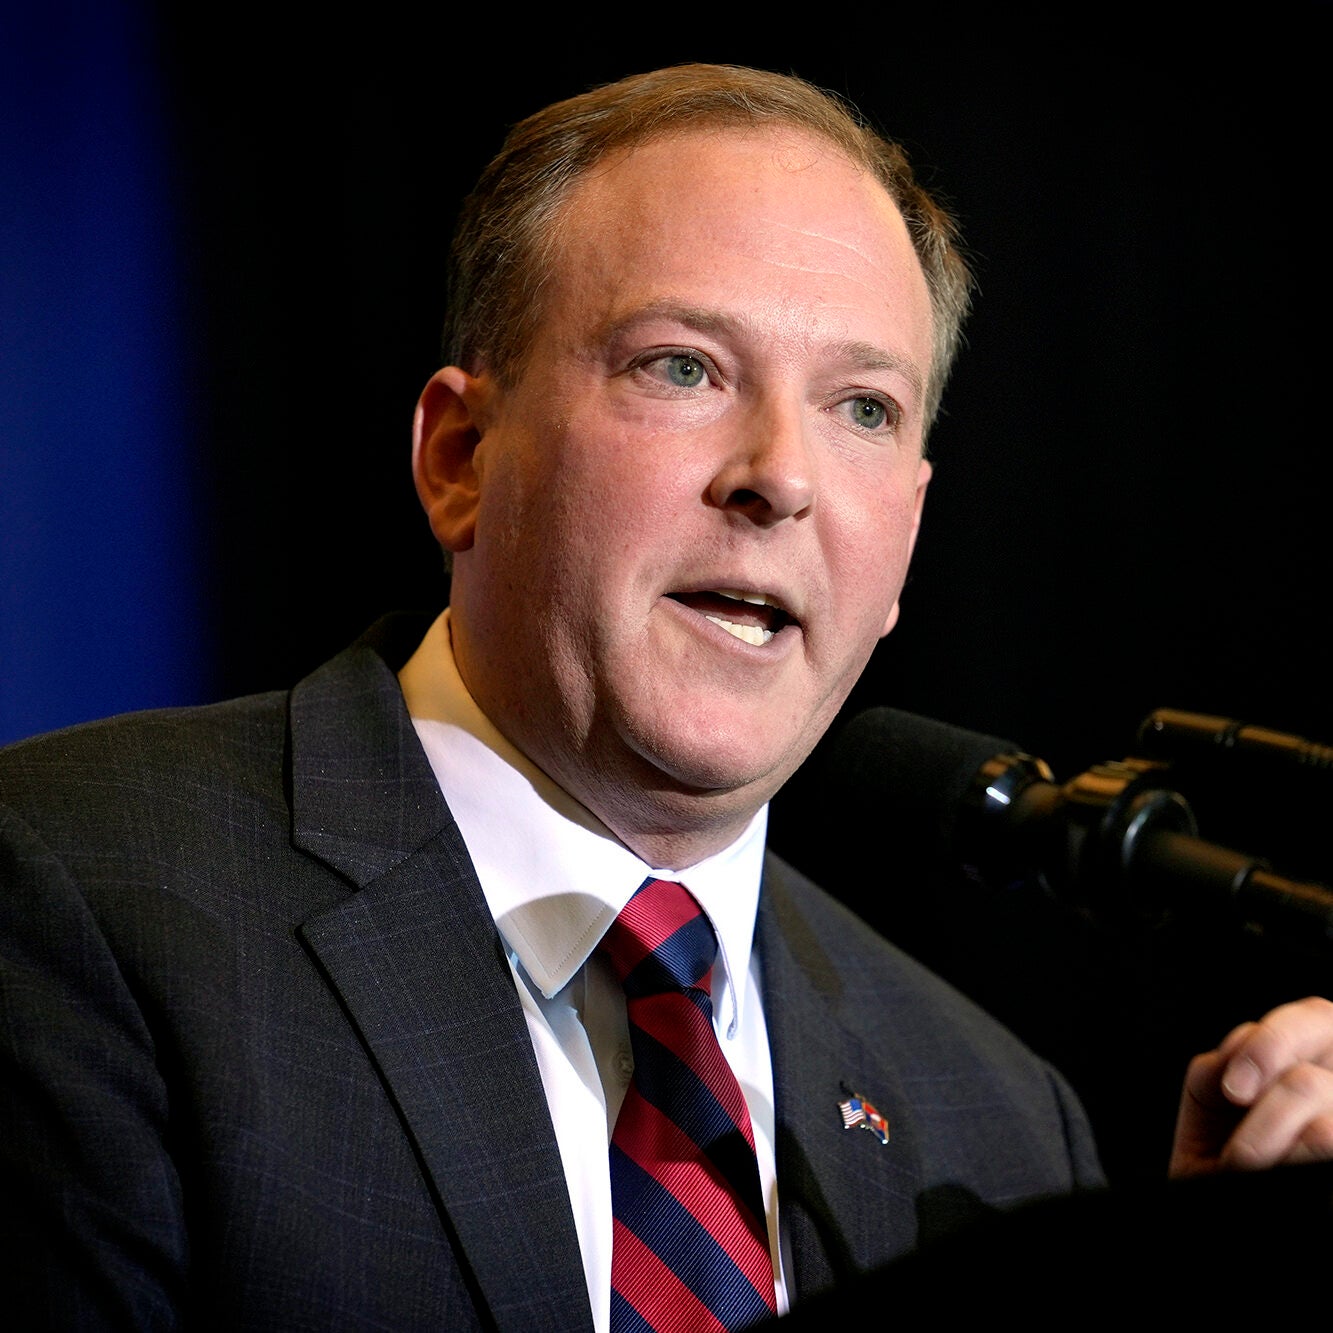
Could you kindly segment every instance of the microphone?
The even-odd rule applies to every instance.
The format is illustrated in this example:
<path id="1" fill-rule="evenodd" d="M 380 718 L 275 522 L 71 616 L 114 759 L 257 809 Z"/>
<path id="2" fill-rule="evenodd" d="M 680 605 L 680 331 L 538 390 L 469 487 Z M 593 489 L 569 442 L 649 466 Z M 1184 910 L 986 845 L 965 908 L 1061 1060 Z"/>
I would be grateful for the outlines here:
<path id="1" fill-rule="evenodd" d="M 1333 776 L 1333 746 L 1323 745 L 1302 737 L 1233 719 L 1160 707 L 1141 722 L 1136 738 L 1141 752 L 1147 757 L 1182 761 L 1214 759 L 1222 755 L 1222 761 L 1248 762 L 1258 772 L 1261 765 L 1267 773 L 1278 773 L 1284 769 Z"/>
<path id="2" fill-rule="evenodd" d="M 909 830 L 931 858 L 952 863 L 960 861 L 965 834 L 959 823 L 962 812 L 971 803 L 973 788 L 984 766 L 997 756 L 1029 760 L 1036 778 L 1053 783 L 1052 771 L 1041 761 L 1024 756 L 1019 746 L 1009 741 L 889 707 L 875 707 L 859 714 L 843 725 L 820 758 L 825 781 L 846 792 L 876 826 L 888 818 L 897 826 Z"/>
<path id="3" fill-rule="evenodd" d="M 1308 951 L 1323 952 L 1333 946 L 1333 888 L 1276 874 L 1266 860 L 1202 840 L 1189 801 L 1168 783 L 1169 764 L 1137 756 L 1098 765 L 1061 785 L 1045 762 L 1007 741 L 886 706 L 859 713 L 842 728 L 827 751 L 826 772 L 868 813 L 909 827 L 925 840 L 929 852 L 990 888 L 1037 883 L 1047 895 L 1118 925 L 1178 910 L 1228 923 Z"/>

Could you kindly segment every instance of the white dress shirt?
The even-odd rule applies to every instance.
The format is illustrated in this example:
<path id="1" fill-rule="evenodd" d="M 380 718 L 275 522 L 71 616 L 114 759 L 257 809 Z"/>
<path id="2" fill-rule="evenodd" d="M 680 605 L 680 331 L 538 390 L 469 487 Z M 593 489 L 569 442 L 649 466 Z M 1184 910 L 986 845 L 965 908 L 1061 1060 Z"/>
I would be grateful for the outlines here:
<path id="1" fill-rule="evenodd" d="M 649 875 L 685 883 L 711 921 L 720 945 L 712 985 L 715 1027 L 750 1110 L 781 1313 L 787 1308 L 778 1237 L 772 1070 L 760 989 L 759 960 L 751 950 L 762 868 L 768 808 L 758 811 L 745 832 L 731 847 L 683 871 L 660 871 L 638 858 L 593 815 L 514 748 L 481 713 L 458 673 L 452 650 L 447 609 L 432 626 L 399 677 L 413 723 L 462 835 L 506 949 L 544 1085 L 571 1199 L 597 1333 L 609 1326 L 611 1249 L 610 1138 L 632 1069 L 623 990 L 594 948 L 633 892 Z"/>

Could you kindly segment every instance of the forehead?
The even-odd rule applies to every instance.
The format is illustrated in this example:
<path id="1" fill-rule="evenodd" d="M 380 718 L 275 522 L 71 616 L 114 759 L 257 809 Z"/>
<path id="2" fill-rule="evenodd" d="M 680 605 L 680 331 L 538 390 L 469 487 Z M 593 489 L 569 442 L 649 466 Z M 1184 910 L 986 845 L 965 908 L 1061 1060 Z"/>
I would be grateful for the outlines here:
<path id="1" fill-rule="evenodd" d="M 835 318 L 839 310 L 858 323 L 892 320 L 897 336 L 930 343 L 930 302 L 925 279 L 900 212 L 882 184 L 830 142 L 798 129 L 695 129 L 657 138 L 607 157 L 572 187 L 557 222 L 553 294 L 563 298 L 567 314 L 678 294 L 742 309 L 784 303 Z"/>

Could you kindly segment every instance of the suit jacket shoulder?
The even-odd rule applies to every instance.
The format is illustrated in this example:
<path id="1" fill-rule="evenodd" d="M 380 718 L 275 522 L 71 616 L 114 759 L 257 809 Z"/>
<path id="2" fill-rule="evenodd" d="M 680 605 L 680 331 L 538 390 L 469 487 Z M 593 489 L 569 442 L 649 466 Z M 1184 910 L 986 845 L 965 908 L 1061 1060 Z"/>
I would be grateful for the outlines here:
<path id="1" fill-rule="evenodd" d="M 561 1164 L 512 977 L 464 847 L 416 739 L 382 641 L 357 644 L 292 690 L 210 707 L 127 716 L 25 742 L 0 754 L 0 1242 L 15 1276 L 9 1291 L 42 1327 L 170 1327 L 180 1319 L 232 1328 L 590 1328 L 587 1295 Z"/>

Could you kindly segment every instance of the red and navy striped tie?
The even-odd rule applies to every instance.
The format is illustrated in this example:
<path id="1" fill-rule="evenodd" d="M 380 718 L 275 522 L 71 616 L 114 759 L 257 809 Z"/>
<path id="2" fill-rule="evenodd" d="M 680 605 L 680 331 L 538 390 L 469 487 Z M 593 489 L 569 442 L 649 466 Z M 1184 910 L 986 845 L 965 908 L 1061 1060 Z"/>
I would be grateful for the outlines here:
<path id="1" fill-rule="evenodd" d="M 611 1327 L 614 1333 L 688 1333 L 745 1328 L 775 1314 L 774 1284 L 751 1125 L 740 1088 L 716 1039 L 709 988 L 717 947 L 712 927 L 684 886 L 650 878 L 637 890 L 599 945 L 625 987 L 634 1072 L 613 1132 L 610 1154 L 614 1232 L 612 1262 Z"/>

